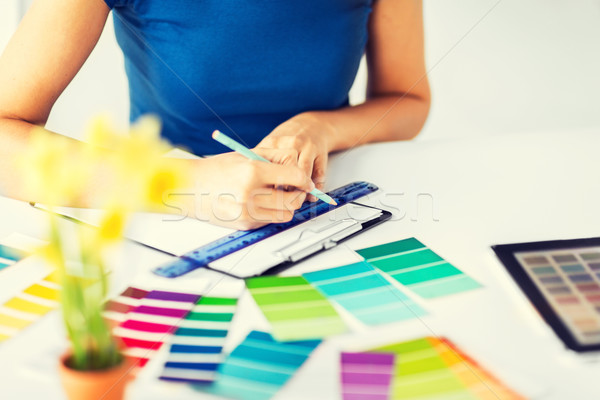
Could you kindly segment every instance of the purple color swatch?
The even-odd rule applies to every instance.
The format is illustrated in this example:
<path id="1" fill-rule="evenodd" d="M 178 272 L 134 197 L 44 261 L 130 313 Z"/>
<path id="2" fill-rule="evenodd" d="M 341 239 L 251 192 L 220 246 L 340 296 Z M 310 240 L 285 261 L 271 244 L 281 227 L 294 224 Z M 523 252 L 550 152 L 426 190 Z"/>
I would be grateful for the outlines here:
<path id="1" fill-rule="evenodd" d="M 180 318 L 184 318 L 189 312 L 189 310 L 174 309 L 158 307 L 148 306 L 143 305 L 135 309 L 136 314 L 137 313 L 169 317 Z"/>
<path id="2" fill-rule="evenodd" d="M 167 301 L 183 302 L 194 303 L 200 298 L 200 295 L 191 294 L 185 293 L 169 292 L 165 291 L 153 290 L 146 297 L 146 299 L 162 300 Z"/>
<path id="3" fill-rule="evenodd" d="M 341 374 L 342 396 L 343 400 L 388 400 L 390 397 L 390 388 L 394 371 L 395 359 L 395 355 L 390 353 L 349 353 L 345 352 L 341 354 Z"/>

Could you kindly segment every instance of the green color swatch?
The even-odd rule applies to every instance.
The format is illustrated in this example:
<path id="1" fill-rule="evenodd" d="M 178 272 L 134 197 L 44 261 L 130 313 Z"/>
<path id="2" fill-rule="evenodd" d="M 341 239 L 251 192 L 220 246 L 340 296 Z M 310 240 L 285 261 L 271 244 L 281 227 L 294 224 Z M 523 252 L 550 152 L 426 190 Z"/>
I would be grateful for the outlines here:
<path id="1" fill-rule="evenodd" d="M 274 339 L 281 341 L 289 341 L 321 338 L 343 332 L 346 328 L 342 320 L 328 300 L 317 290 L 310 285 L 307 280 L 302 277 L 259 277 L 246 280 L 246 284 L 256 302 L 267 319 L 272 325 Z"/>
<path id="2" fill-rule="evenodd" d="M 515 400 L 522 400 L 522 397 L 481 367 L 448 340 L 444 338 L 425 337 L 378 348 L 371 351 L 378 353 L 395 354 L 396 361 L 391 394 L 391 400 L 459 399 L 463 400 L 492 399 Z"/>
<path id="3" fill-rule="evenodd" d="M 465 394 L 469 393 L 458 377 L 454 375 L 436 350 L 430 338 L 426 337 L 376 349 L 376 352 L 396 353 L 396 367 L 392 393 L 393 400 L 410 399 L 428 396 L 435 396 Z"/>
<path id="4" fill-rule="evenodd" d="M 462 292 L 478 288 L 480 284 L 446 261 L 444 259 L 415 238 L 402 240 L 359 250 L 357 251 L 370 264 L 391 276 L 400 283 L 424 298 L 434 298 Z"/>
<path id="5" fill-rule="evenodd" d="M 380 255 L 401 253 L 421 248 L 425 248 L 425 245 L 423 244 L 415 238 L 410 238 L 405 240 L 388 243 L 363 249 L 358 252 L 365 258 L 370 259 L 382 256 Z"/>

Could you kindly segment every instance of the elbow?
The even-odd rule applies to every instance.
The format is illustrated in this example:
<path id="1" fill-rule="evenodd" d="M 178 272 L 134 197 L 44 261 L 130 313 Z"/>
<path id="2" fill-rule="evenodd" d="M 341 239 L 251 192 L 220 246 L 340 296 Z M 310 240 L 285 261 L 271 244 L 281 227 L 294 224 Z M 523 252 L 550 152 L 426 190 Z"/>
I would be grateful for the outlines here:
<path id="1" fill-rule="evenodd" d="M 404 103 L 402 107 L 398 107 L 389 130 L 392 137 L 389 139 L 394 141 L 401 140 L 411 140 L 417 137 L 421 132 L 426 122 L 430 112 L 431 106 L 431 94 L 428 88 L 418 94 L 404 93 L 397 96 L 397 105 Z"/>
<path id="2" fill-rule="evenodd" d="M 431 107 L 431 94 L 429 90 L 425 94 L 415 97 L 415 108 L 412 117 L 413 120 L 408 130 L 409 135 L 408 139 L 414 139 L 421 133 L 429 115 Z"/>
<path id="3" fill-rule="evenodd" d="M 383 135 L 380 140 L 385 141 L 391 141 L 410 140 L 417 137 L 426 123 L 431 107 L 431 92 L 427 80 L 421 82 L 410 90 L 406 91 L 400 91 L 374 92 L 368 93 L 367 99 L 380 103 L 385 112 L 379 119 L 379 123 L 383 124 Z"/>

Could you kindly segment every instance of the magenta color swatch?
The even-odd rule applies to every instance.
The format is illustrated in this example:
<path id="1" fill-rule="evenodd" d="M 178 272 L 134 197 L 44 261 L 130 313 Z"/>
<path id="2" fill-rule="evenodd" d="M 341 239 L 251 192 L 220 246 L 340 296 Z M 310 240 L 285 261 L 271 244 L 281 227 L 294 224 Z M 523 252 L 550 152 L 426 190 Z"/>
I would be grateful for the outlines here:
<path id="1" fill-rule="evenodd" d="M 176 328 L 176 326 L 147 322 L 131 319 L 124 322 L 121 326 L 124 328 L 142 332 L 157 333 L 172 333 Z"/>
<path id="2" fill-rule="evenodd" d="M 342 396 L 343 400 L 389 400 L 394 371 L 395 355 L 387 353 L 351 353 L 345 352 L 341 354 L 341 376 Z"/>
<path id="3" fill-rule="evenodd" d="M 135 311 L 136 313 L 152 315 L 169 317 L 180 318 L 184 318 L 189 312 L 189 310 L 166 308 L 142 305 L 136 308 Z"/>

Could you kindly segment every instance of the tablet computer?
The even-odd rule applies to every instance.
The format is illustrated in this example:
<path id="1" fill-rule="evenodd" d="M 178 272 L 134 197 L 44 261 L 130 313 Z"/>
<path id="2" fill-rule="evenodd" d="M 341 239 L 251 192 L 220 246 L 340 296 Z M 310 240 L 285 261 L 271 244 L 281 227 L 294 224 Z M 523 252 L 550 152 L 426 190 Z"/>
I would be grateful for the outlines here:
<path id="1" fill-rule="evenodd" d="M 595 351 L 600 350 L 600 238 L 588 238 L 584 239 L 562 240 L 499 245 L 491 246 L 510 274 L 545 320 L 568 348 L 578 352 Z"/>

